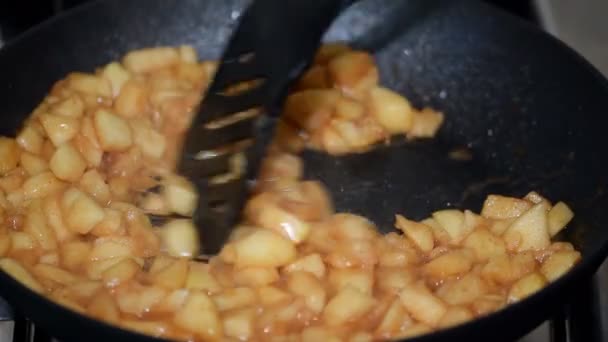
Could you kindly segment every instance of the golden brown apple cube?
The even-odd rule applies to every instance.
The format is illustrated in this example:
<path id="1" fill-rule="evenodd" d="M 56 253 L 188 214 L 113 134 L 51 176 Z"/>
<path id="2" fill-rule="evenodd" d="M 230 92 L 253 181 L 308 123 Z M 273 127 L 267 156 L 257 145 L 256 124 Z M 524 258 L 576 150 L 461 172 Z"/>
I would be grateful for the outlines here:
<path id="1" fill-rule="evenodd" d="M 368 107 L 371 113 L 384 129 L 391 134 L 407 133 L 412 128 L 413 122 L 413 114 L 412 107 L 408 100 L 399 94 L 383 87 L 373 87 L 369 93 L 369 97 L 367 101 Z"/>
<path id="2" fill-rule="evenodd" d="M 447 306 L 438 298 L 422 283 L 415 283 L 405 287 L 398 293 L 402 304 L 413 318 L 430 326 L 436 326 L 447 311 Z"/>
<path id="3" fill-rule="evenodd" d="M 323 321 L 329 326 L 339 326 L 351 321 L 353 321 L 360 318 L 370 311 L 376 303 L 376 300 L 370 295 L 362 292 L 352 287 L 347 286 L 335 295 L 327 304 L 322 314 Z"/>
<path id="4" fill-rule="evenodd" d="M 502 219 L 518 217 L 520 216 L 532 207 L 532 203 L 522 199 L 498 195 L 489 195 L 484 202 L 481 215 L 487 218 L 498 219 Z"/>
<path id="5" fill-rule="evenodd" d="M 124 119 L 109 111 L 100 109 L 94 113 L 94 126 L 101 146 L 104 151 L 123 151 L 128 149 L 133 143 L 131 130 L 128 124 Z"/>
<path id="6" fill-rule="evenodd" d="M 552 207 L 548 214 L 548 218 L 549 232 L 552 237 L 556 235 L 571 221 L 574 216 L 574 214 L 570 208 L 563 202 L 559 202 Z"/>
<path id="7" fill-rule="evenodd" d="M 64 143 L 58 147 L 49 162 L 49 167 L 56 177 L 62 180 L 73 182 L 78 181 L 83 174 L 87 166 L 86 162 L 77 149 L 70 143 Z"/>
<path id="8" fill-rule="evenodd" d="M 80 122 L 78 118 L 51 114 L 43 114 L 39 116 L 40 122 L 49 138 L 55 147 L 57 147 L 67 142 L 76 136 L 80 128 Z"/>
<path id="9" fill-rule="evenodd" d="M 19 146 L 15 140 L 7 137 L 0 136 L 0 175 L 4 175 L 16 168 L 19 162 L 20 158 L 20 151 Z"/>
<path id="10" fill-rule="evenodd" d="M 189 296 L 184 305 L 176 314 L 174 318 L 175 324 L 181 328 L 192 331 L 198 336 L 204 339 L 212 340 L 221 338 L 223 334 L 223 328 L 222 323 L 216 308 L 212 300 L 205 293 L 195 292 Z"/>
<path id="11" fill-rule="evenodd" d="M 126 54 L 122 60 L 125 67 L 130 71 L 136 73 L 145 73 L 172 66 L 178 64 L 180 60 L 180 56 L 177 50 L 171 47 L 155 47 L 153 48 L 148 48 L 132 51 Z"/>
<path id="12" fill-rule="evenodd" d="M 102 73 L 102 77 L 109 81 L 111 86 L 112 92 L 113 97 L 116 97 L 120 92 L 124 83 L 128 81 L 131 77 L 130 73 L 118 62 L 112 62 L 104 67 Z"/>

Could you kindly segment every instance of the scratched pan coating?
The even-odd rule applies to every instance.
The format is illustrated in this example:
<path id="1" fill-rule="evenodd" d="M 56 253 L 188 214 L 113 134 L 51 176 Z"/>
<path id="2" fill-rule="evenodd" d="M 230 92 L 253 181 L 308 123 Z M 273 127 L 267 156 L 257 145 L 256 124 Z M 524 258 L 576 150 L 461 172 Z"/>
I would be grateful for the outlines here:
<path id="1" fill-rule="evenodd" d="M 530 190 L 536 190 L 554 200 L 564 200 L 574 208 L 577 217 L 561 237 L 573 242 L 583 253 L 583 260 L 572 272 L 532 297 L 499 312 L 458 327 L 420 337 L 414 341 L 511 340 L 522 335 L 554 313 L 574 293 L 573 289 L 595 271 L 607 253 L 608 197 L 605 191 L 608 168 L 603 152 L 608 143 L 607 127 L 608 89 L 606 80 L 584 60 L 565 46 L 528 24 L 475 1 L 440 1 L 440 6 L 419 17 L 413 9 L 428 0 L 362 0 L 341 17 L 327 35 L 327 40 L 345 40 L 374 51 L 380 67 L 382 83 L 408 97 L 416 107 L 430 106 L 444 112 L 447 120 L 435 139 L 410 142 L 401 139 L 366 154 L 334 158 L 310 152 L 304 153 L 307 177 L 322 180 L 331 191 L 338 209 L 368 216 L 384 231 L 391 231 L 395 212 L 419 219 L 429 215 L 434 210 L 447 207 L 479 209 L 486 194 L 493 193 L 521 196 Z M 133 49 L 155 45 L 194 44 L 203 58 L 217 58 L 246 0 L 188 0 L 174 1 L 152 0 L 108 0 L 89 4 L 40 26 L 0 50 L 0 133 L 11 134 L 55 81 L 74 70 L 89 71 Z M 66 341 L 154 341 L 158 340 L 112 327 L 66 310 L 29 291 L 0 272 L 0 295 L 50 333 Z M 471 158 L 463 160 L 450 158 L 450 151 L 466 149 Z"/>

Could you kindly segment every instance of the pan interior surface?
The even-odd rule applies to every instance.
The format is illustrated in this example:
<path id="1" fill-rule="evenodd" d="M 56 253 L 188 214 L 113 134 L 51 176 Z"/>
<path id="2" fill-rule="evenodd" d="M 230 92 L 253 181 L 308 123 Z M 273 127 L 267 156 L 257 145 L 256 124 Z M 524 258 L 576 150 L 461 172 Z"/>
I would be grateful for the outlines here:
<path id="1" fill-rule="evenodd" d="M 395 212 L 420 220 L 439 208 L 453 207 L 479 210 L 486 195 L 492 193 L 520 196 L 534 190 L 553 200 L 563 200 L 573 208 L 576 217 L 561 238 L 572 242 L 584 255 L 581 268 L 527 301 L 490 316 L 454 329 L 419 338 L 423 341 L 495 336 L 495 332 L 507 319 L 513 327 L 500 338 L 508 340 L 521 335 L 545 318 L 561 296 L 567 292 L 569 280 L 591 274 L 605 255 L 608 235 L 603 228 L 608 222 L 606 185 L 608 168 L 602 149 L 608 145 L 607 127 L 608 87 L 605 80 L 580 57 L 546 35 L 513 18 L 473 1 L 439 1 L 439 7 L 407 23 L 401 23 L 422 0 L 403 2 L 384 0 L 366 0 L 354 5 L 334 26 L 327 35 L 326 40 L 345 40 L 373 48 L 380 68 L 382 83 L 406 96 L 417 107 L 431 106 L 445 113 L 446 122 L 435 139 L 410 142 L 398 140 L 367 153 L 336 158 L 310 152 L 304 154 L 307 178 L 320 179 L 330 190 L 338 210 L 361 214 L 373 220 L 383 232 L 391 231 Z M 235 0 L 213 1 L 112 0 L 94 3 L 32 31 L 0 51 L 0 112 L 2 116 L 1 134 L 12 134 L 53 83 L 72 70 L 90 71 L 132 49 L 160 45 L 193 44 L 203 58 L 217 58 L 246 1 Z M 70 340 L 81 340 L 84 335 L 98 341 L 117 340 L 144 341 L 154 339 L 122 331 L 72 313 L 28 292 L 1 273 L 1 294 L 56 336 Z M 391 37 L 385 41 L 369 41 L 367 34 L 387 22 L 400 29 L 382 33 Z M 464 160 L 449 157 L 454 150 L 466 150 L 471 157 Z M 532 303 L 535 310 L 526 310 Z"/>

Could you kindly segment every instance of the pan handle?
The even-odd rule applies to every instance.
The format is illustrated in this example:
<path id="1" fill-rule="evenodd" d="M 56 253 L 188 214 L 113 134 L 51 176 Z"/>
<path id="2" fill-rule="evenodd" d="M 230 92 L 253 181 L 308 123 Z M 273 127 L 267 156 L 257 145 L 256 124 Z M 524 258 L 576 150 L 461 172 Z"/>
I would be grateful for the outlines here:
<path id="1" fill-rule="evenodd" d="M 58 342 L 51 337 L 42 330 L 36 327 L 32 321 L 26 318 L 22 315 L 16 315 L 14 319 L 13 335 L 12 342 Z"/>
<path id="2" fill-rule="evenodd" d="M 574 289 L 576 294 L 564 308 L 562 312 L 558 313 L 551 322 L 550 326 L 551 332 L 551 342 L 599 342 L 603 341 L 602 321 L 598 283 L 596 276 L 589 280 L 583 281 Z"/>

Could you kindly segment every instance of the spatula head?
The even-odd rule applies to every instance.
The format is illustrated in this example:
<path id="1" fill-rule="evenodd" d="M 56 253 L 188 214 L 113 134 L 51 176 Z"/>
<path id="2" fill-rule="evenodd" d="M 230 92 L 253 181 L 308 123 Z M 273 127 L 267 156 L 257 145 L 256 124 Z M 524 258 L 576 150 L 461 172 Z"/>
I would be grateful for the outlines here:
<path id="1" fill-rule="evenodd" d="M 238 222 L 247 194 L 247 180 L 254 178 L 274 128 L 275 119 L 283 103 L 289 86 L 310 64 L 325 32 L 343 8 L 352 1 L 255 0 L 245 12 L 222 57 L 218 70 L 194 119 L 185 141 L 179 171 L 196 185 L 200 195 L 198 206 L 194 216 L 201 240 L 202 254 L 212 255 L 217 253 L 228 237 L 234 225 Z"/>

